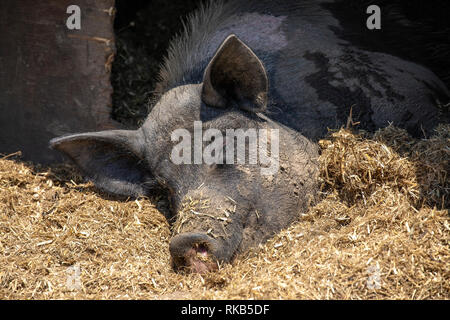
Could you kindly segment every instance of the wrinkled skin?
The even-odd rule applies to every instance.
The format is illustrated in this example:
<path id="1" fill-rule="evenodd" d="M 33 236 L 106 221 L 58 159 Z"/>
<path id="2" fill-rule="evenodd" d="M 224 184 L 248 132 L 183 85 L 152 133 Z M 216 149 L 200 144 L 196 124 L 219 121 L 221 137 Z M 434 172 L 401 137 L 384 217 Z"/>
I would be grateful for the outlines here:
<path id="1" fill-rule="evenodd" d="M 174 236 L 169 247 L 174 267 L 202 273 L 216 270 L 221 262 L 228 262 L 238 253 L 265 240 L 297 219 L 300 213 L 305 211 L 317 195 L 318 151 L 315 141 L 326 134 L 327 129 L 345 125 L 351 105 L 354 119 L 369 131 L 384 126 L 391 121 L 415 134 L 424 130 L 431 130 L 439 121 L 438 110 L 430 97 L 435 93 L 448 98 L 448 90 L 432 72 L 423 67 L 390 55 L 362 50 L 337 38 L 329 27 L 340 25 L 329 15 L 323 15 L 325 9 L 308 1 L 302 6 L 288 3 L 275 5 L 264 1 L 249 1 L 245 8 L 234 5 L 214 5 L 192 19 L 191 31 L 175 40 L 161 73 L 160 98 L 139 130 L 117 130 L 70 135 L 53 139 L 50 146 L 68 155 L 99 188 L 114 194 L 129 196 L 147 195 L 158 189 L 168 190 L 172 213 L 178 219 L 173 225 Z M 214 128 L 224 133 L 229 129 L 278 129 L 279 169 L 271 175 L 261 174 L 261 164 L 175 164 L 171 158 L 171 152 L 178 142 L 170 138 L 175 129 L 184 128 L 194 136 L 194 121 L 202 121 L 203 129 Z M 205 26 L 206 16 L 218 23 Z M 322 13 L 321 19 L 317 19 L 317 12 Z M 230 146 L 225 142 L 224 151 Z"/>

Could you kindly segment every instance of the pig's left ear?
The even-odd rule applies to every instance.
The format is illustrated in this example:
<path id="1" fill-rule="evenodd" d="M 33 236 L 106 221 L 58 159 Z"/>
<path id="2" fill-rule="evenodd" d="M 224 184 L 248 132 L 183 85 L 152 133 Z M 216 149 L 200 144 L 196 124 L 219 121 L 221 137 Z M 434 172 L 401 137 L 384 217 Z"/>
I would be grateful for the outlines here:
<path id="1" fill-rule="evenodd" d="M 106 131 L 76 134 L 55 138 L 50 141 L 50 147 L 59 151 L 67 155 L 98 188 L 110 193 L 119 195 L 136 197 L 141 196 L 145 196 L 154 189 L 157 189 L 159 185 L 153 175 L 146 168 L 143 158 L 141 132 L 132 130 L 110 130 Z"/>
<path id="2" fill-rule="evenodd" d="M 202 101 L 211 106 L 224 108 L 233 103 L 239 107 L 248 111 L 256 112 L 265 111 L 267 104 L 268 84 L 268 80 L 265 69 L 262 63 L 252 50 L 234 35 L 230 35 L 224 41 L 217 51 L 207 67 L 204 74 L 202 93 Z"/>

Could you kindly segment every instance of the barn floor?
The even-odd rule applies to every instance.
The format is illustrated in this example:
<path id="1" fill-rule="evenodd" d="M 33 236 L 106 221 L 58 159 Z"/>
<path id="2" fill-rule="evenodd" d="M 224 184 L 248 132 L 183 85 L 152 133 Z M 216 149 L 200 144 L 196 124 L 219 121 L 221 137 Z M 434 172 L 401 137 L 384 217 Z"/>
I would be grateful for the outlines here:
<path id="1" fill-rule="evenodd" d="M 91 183 L 85 183 L 73 167 L 66 165 L 43 168 L 22 162 L 17 154 L 0 156 L 0 299 L 286 299 L 450 299 L 450 268 L 449 171 L 450 126 L 440 126 L 434 137 L 417 141 L 403 131 L 390 126 L 372 135 L 361 133 L 356 135 L 342 129 L 321 142 L 322 153 L 320 158 L 323 199 L 306 213 L 299 215 L 299 221 L 264 244 L 239 257 L 231 264 L 223 265 L 217 273 L 203 275 L 175 273 L 170 266 L 169 251 L 170 227 L 158 208 L 165 208 L 165 198 L 117 200 L 99 192 Z"/>

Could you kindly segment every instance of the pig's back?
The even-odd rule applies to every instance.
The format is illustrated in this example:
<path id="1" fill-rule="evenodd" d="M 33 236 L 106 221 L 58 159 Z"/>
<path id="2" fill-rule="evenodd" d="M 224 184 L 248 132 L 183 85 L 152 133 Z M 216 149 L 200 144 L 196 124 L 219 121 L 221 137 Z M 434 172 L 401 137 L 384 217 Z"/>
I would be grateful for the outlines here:
<path id="1" fill-rule="evenodd" d="M 412 133 L 418 135 L 424 130 L 433 128 L 439 121 L 439 112 L 435 99 L 445 100 L 449 95 L 447 88 L 432 72 L 421 66 L 386 53 L 378 52 L 376 46 L 371 50 L 363 49 L 339 37 L 337 31 L 341 29 L 341 23 L 317 1 L 247 1 L 244 7 L 238 0 L 225 3 L 215 2 L 197 12 L 189 21 L 187 32 L 172 42 L 168 57 L 162 70 L 159 90 L 163 92 L 178 85 L 202 82 L 204 69 L 222 42 L 229 34 L 234 33 L 253 50 L 263 62 L 268 74 L 270 83 L 270 101 L 267 112 L 270 117 L 292 128 L 313 139 L 320 138 L 327 132 L 327 128 L 336 128 L 346 123 L 351 108 L 354 122 L 359 121 L 362 128 L 370 130 L 385 126 L 390 122 L 406 128 Z"/>

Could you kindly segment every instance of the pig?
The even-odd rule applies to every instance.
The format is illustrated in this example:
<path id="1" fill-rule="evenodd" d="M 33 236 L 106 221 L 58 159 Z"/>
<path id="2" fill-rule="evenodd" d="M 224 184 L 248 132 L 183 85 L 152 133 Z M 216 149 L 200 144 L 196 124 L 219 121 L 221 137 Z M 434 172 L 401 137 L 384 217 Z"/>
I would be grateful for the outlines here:
<path id="1" fill-rule="evenodd" d="M 373 48 L 362 47 L 341 36 L 342 26 L 328 5 L 330 1 L 219 1 L 204 4 L 188 21 L 184 32 L 172 41 L 160 72 L 156 93 L 157 100 L 143 125 L 136 130 L 117 130 L 72 134 L 52 139 L 49 146 L 67 155 L 98 188 L 110 193 L 130 197 L 146 196 L 158 190 L 167 190 L 171 208 L 168 219 L 175 220 L 169 249 L 175 269 L 201 273 L 213 271 L 249 248 L 263 242 L 298 219 L 318 197 L 318 140 L 324 137 L 330 128 L 338 128 L 346 124 L 350 113 L 361 128 L 372 131 L 392 123 L 418 135 L 431 130 L 443 119 L 436 102 L 448 100 L 449 92 L 446 86 L 432 71 L 421 65 Z M 209 153 L 214 161 L 206 161 L 201 156 Z M 251 141 L 260 152 L 253 152 Z M 252 156 L 260 161 L 250 161 Z"/>

